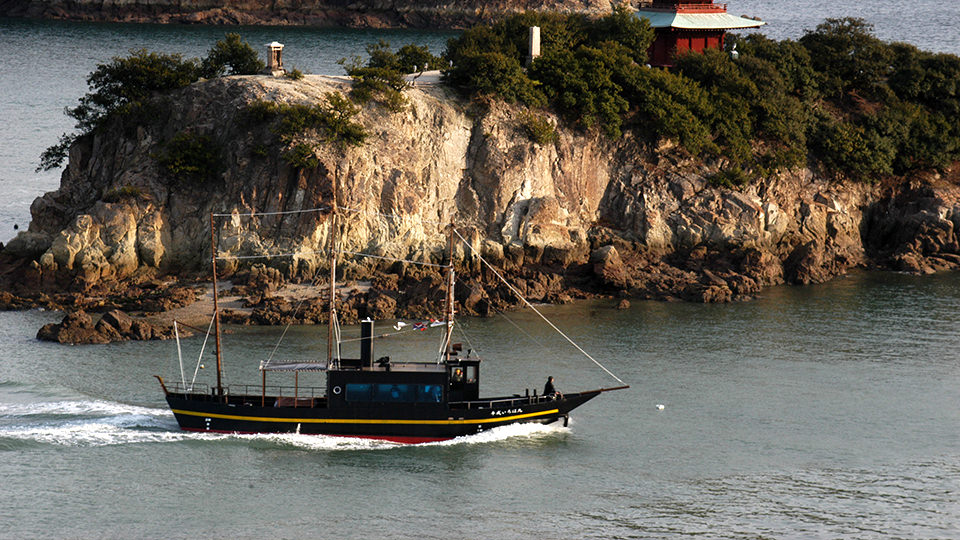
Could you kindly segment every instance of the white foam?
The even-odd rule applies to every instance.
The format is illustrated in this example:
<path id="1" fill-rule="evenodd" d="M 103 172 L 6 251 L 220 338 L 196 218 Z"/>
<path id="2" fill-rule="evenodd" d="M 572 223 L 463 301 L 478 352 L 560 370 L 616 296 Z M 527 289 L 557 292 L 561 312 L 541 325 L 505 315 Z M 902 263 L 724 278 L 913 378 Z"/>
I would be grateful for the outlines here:
<path id="1" fill-rule="evenodd" d="M 315 451 L 352 450 L 385 450 L 415 446 L 415 447 L 450 446 L 493 443 L 511 439 L 533 439 L 569 431 L 559 425 L 546 425 L 531 423 L 503 426 L 476 434 L 456 438 L 449 440 L 413 445 L 373 439 L 319 435 L 291 434 L 238 434 L 225 436 L 246 440 L 260 440 Z"/>
<path id="2" fill-rule="evenodd" d="M 61 400 L 57 401 L 28 403 L 0 403 L 0 415 L 9 416 L 54 415 L 79 416 L 120 415 L 170 416 L 169 410 L 163 409 L 142 407 L 101 400 Z"/>
<path id="3" fill-rule="evenodd" d="M 297 434 L 238 434 L 229 436 L 245 440 L 262 440 L 277 444 L 315 451 L 350 450 L 380 450 L 408 446 L 403 444 L 380 440 L 337 436 Z"/>
<path id="4" fill-rule="evenodd" d="M 544 436 L 567 432 L 569 430 L 558 423 L 547 425 L 535 423 L 521 423 L 502 426 L 472 435 L 460 437 L 446 441 L 442 441 L 434 443 L 427 443 L 427 445 L 446 446 L 451 446 L 469 444 L 480 444 L 497 442 L 517 438 L 536 439 Z"/>
<path id="5" fill-rule="evenodd" d="M 126 444 L 168 442 L 179 441 L 188 438 L 186 432 L 136 429 L 129 429 L 120 427 L 110 422 L 88 422 L 61 426 L 41 426 L 29 428 L 11 429 L 0 430 L 0 436 L 62 446 L 82 447 L 119 445 Z"/>
<path id="6" fill-rule="evenodd" d="M 164 442 L 183 439 L 185 434 L 175 431 L 176 425 L 171 413 L 165 409 L 143 407 L 102 400 L 59 400 L 44 402 L 22 403 L 0 403 L 0 415 L 6 425 L 0 429 L 0 437 L 65 446 L 98 446 L 137 443 Z"/>

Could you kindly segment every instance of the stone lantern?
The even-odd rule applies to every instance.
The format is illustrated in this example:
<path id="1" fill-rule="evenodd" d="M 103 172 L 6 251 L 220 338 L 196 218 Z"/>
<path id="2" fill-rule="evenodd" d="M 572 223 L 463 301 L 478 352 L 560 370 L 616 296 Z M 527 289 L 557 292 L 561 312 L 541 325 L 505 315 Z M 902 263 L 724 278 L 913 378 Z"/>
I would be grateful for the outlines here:
<path id="1" fill-rule="evenodd" d="M 284 45 L 275 41 L 264 45 L 268 49 L 266 73 L 275 76 L 279 76 L 285 74 L 282 61 L 282 52 Z"/>

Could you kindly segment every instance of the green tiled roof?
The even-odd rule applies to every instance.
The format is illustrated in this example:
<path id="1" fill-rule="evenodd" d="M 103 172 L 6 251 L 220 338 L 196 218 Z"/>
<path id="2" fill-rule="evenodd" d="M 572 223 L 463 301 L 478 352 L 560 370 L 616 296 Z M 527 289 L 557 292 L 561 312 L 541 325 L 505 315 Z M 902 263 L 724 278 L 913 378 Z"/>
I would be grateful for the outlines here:
<path id="1" fill-rule="evenodd" d="M 714 29 L 731 29 L 756 28 L 767 23 L 724 13 L 677 13 L 664 11 L 640 10 L 636 12 L 636 16 L 648 19 L 652 28 L 699 29 L 703 30 Z"/>

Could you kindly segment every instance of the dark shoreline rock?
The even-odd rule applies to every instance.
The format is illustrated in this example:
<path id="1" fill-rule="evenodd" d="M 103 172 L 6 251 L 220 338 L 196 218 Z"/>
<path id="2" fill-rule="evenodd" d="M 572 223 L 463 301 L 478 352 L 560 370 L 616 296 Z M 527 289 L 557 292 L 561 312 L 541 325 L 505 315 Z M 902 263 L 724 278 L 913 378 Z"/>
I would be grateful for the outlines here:
<path id="1" fill-rule="evenodd" d="M 133 318 L 119 310 L 113 310 L 106 313 L 96 322 L 83 310 L 67 313 L 60 323 L 49 323 L 38 330 L 37 339 L 65 344 L 103 344 L 120 341 L 139 340 L 170 339 L 174 337 L 173 328 L 157 326 L 139 318 Z M 182 337 L 190 334 L 184 330 L 179 332 Z"/>

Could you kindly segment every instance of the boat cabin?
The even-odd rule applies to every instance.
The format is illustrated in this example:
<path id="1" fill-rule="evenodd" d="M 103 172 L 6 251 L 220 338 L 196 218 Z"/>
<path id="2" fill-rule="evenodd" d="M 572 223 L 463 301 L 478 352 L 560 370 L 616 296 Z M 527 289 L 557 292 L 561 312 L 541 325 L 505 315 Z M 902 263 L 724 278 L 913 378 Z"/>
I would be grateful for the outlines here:
<path id="1" fill-rule="evenodd" d="M 361 323 L 361 356 L 355 359 L 339 359 L 335 367 L 327 369 L 327 403 L 330 408 L 390 404 L 445 405 L 451 402 L 475 400 L 479 398 L 479 358 L 454 359 L 457 353 L 452 351 L 450 360 L 442 362 L 393 362 L 386 356 L 373 361 L 373 322 L 368 320 Z"/>
<path id="2" fill-rule="evenodd" d="M 479 399 L 479 359 L 466 359 L 440 363 L 427 363 L 413 362 L 393 363 L 386 356 L 373 365 L 362 365 L 359 359 L 341 359 L 339 368 L 327 370 L 327 402 L 329 407 L 355 407 L 367 404 L 381 406 L 388 403 L 430 405 L 445 405 L 451 402 L 475 400 Z"/>

